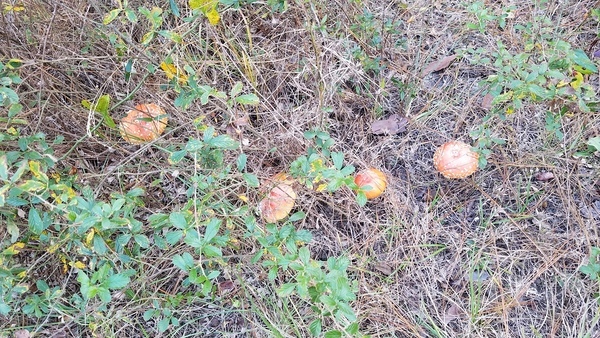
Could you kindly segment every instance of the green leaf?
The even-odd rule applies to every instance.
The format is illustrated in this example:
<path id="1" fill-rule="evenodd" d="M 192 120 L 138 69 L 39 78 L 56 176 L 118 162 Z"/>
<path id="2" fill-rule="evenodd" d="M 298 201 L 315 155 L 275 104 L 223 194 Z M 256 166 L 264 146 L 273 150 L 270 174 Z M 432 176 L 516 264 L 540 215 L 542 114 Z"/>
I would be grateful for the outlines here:
<path id="1" fill-rule="evenodd" d="M 115 20 L 122 10 L 121 8 L 117 8 L 112 10 L 104 16 L 103 20 L 103 24 L 106 25 L 110 24 L 113 20 Z"/>
<path id="2" fill-rule="evenodd" d="M 298 211 L 289 217 L 288 219 L 290 222 L 294 222 L 305 218 L 305 213 L 301 211 Z"/>
<path id="3" fill-rule="evenodd" d="M 238 157 L 236 161 L 237 168 L 239 171 L 243 171 L 245 169 L 247 161 L 247 155 L 243 153 L 241 153 Z M 1 164 L 1 157 L 0 159 L 0 166 Z"/>
<path id="4" fill-rule="evenodd" d="M 170 164 L 176 164 L 178 163 L 187 155 L 188 151 L 184 149 L 185 150 L 176 151 L 172 153 L 171 154 L 168 161 L 169 161 Z"/>
<path id="5" fill-rule="evenodd" d="M 346 332 L 350 334 L 354 335 L 358 334 L 359 327 L 358 323 L 355 322 L 351 324 L 346 328 Z"/>
<path id="6" fill-rule="evenodd" d="M 186 229 L 188 225 L 187 221 L 183 212 L 174 212 L 170 214 L 169 219 L 172 225 L 180 229 Z"/>
<path id="7" fill-rule="evenodd" d="M 215 246 L 211 245 L 205 245 L 204 247 L 203 245 L 202 252 L 208 257 L 222 257 L 223 255 L 221 249 Z"/>
<path id="8" fill-rule="evenodd" d="M 121 289 L 125 287 L 130 282 L 130 278 L 122 273 L 121 273 L 110 276 L 105 282 L 106 287 L 112 290 Z"/>
<path id="9" fill-rule="evenodd" d="M 316 337 L 320 336 L 322 331 L 322 324 L 321 319 L 316 319 L 310 323 L 309 326 L 309 330 L 312 335 Z"/>
<path id="10" fill-rule="evenodd" d="M 13 103 L 10 107 L 8 113 L 8 117 L 10 118 L 14 117 L 23 110 L 23 105 L 19 103 Z M 13 121 L 13 123 L 15 122 L 17 121 Z M 18 120 L 21 121 L 23 120 Z"/>
<path id="11" fill-rule="evenodd" d="M 243 84 L 239 81 L 237 81 L 232 88 L 230 92 L 230 96 L 233 97 L 237 96 L 241 91 L 243 88 Z"/>
<path id="12" fill-rule="evenodd" d="M 190 268 L 194 266 L 194 262 L 193 257 L 187 252 L 182 255 L 175 255 L 172 260 L 173 264 L 180 269 L 187 272 Z"/>
<path id="13" fill-rule="evenodd" d="M 213 238 L 215 237 L 219 230 L 221 224 L 221 220 L 214 218 L 212 218 L 208 224 L 207 224 L 204 236 L 204 242 L 206 243 L 210 243 Z"/>
<path id="14" fill-rule="evenodd" d="M 587 142 L 587 145 L 591 147 L 595 148 L 595 151 L 600 151 L 600 137 L 592 137 L 594 138 L 590 138 Z"/>
<path id="15" fill-rule="evenodd" d="M 367 199 L 364 191 L 358 191 L 356 196 L 356 200 L 359 206 L 365 206 L 367 202 Z"/>
<path id="16" fill-rule="evenodd" d="M 159 321 L 157 325 L 159 332 L 164 333 L 169 327 L 171 317 L 164 317 Z"/>
<path id="17" fill-rule="evenodd" d="M 170 8 L 172 12 L 176 17 L 180 17 L 180 13 L 179 9 L 175 0 L 169 0 Z"/>
<path id="18" fill-rule="evenodd" d="M 289 296 L 294 292 L 296 285 L 295 283 L 286 283 L 282 285 L 277 291 L 278 296 L 283 297 L 287 297 Z"/>
<path id="19" fill-rule="evenodd" d="M 597 74 L 598 70 L 598 69 L 596 65 L 592 62 L 583 50 L 579 49 L 573 51 L 573 60 L 576 64 L 589 70 Z"/>
<path id="20" fill-rule="evenodd" d="M 310 252 L 308 248 L 307 247 L 303 247 L 298 250 L 298 255 L 302 263 L 303 263 L 306 265 L 308 265 L 310 261 Z"/>
<path id="21" fill-rule="evenodd" d="M 7 156 L 4 154 L 0 156 L 0 179 L 6 181 L 8 180 L 8 169 Z"/>
<path id="22" fill-rule="evenodd" d="M 135 241 L 140 247 L 144 248 L 148 248 L 150 244 L 149 241 L 148 237 L 142 234 L 137 234 L 133 236 Z"/>
<path id="23" fill-rule="evenodd" d="M 42 233 L 45 229 L 45 226 L 43 221 L 39 213 L 35 208 L 31 208 L 29 211 L 28 219 L 28 223 L 30 228 L 32 232 L 38 235 Z"/>
<path id="24" fill-rule="evenodd" d="M 166 233 L 165 238 L 167 242 L 171 245 L 173 245 L 180 241 L 183 235 L 183 231 L 179 230 L 175 231 L 170 231 Z"/>
<path id="25" fill-rule="evenodd" d="M 344 156 L 343 152 L 332 152 L 331 155 L 332 160 L 336 169 L 341 170 L 343 166 Z"/>
<path id="26" fill-rule="evenodd" d="M 241 104 L 248 105 L 257 105 L 261 102 L 260 101 L 257 95 L 253 94 L 245 94 L 239 96 L 235 98 L 235 101 Z"/>
<path id="27" fill-rule="evenodd" d="M 256 175 L 248 173 L 244 173 L 243 176 L 244 179 L 248 186 L 253 187 L 259 187 L 260 183 Z"/>
<path id="28" fill-rule="evenodd" d="M 230 136 L 226 135 L 219 135 L 219 136 L 210 139 L 210 140 L 206 141 L 206 143 L 214 147 L 224 149 L 236 149 L 238 146 L 238 142 L 231 138 Z"/>
<path id="29" fill-rule="evenodd" d="M 162 31 L 158 31 L 158 34 L 176 43 L 182 43 L 182 36 L 177 33 L 166 30 L 160 30 Z"/>
<path id="30" fill-rule="evenodd" d="M 133 10 L 127 8 L 127 9 L 124 10 L 127 20 L 131 22 L 132 23 L 137 23 L 138 19 L 137 20 L 137 16 Z"/>
<path id="31" fill-rule="evenodd" d="M 342 337 L 342 333 L 340 331 L 336 330 L 333 330 L 326 332 L 324 335 L 325 338 L 340 338 Z"/>

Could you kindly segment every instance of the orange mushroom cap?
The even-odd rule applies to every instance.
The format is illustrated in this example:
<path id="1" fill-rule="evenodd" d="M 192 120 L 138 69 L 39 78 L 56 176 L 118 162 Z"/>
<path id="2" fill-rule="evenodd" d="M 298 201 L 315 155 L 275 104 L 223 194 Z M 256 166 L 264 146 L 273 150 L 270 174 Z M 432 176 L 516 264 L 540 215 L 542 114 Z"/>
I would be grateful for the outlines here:
<path id="1" fill-rule="evenodd" d="M 354 181 L 357 186 L 361 189 L 368 186 L 371 188 L 368 190 L 364 190 L 365 195 L 367 199 L 373 199 L 381 195 L 385 189 L 387 185 L 387 179 L 384 173 L 379 170 L 374 168 L 372 168 L 363 170 L 356 175 Z"/>
<path id="2" fill-rule="evenodd" d="M 281 183 L 274 187 L 263 200 L 260 201 L 259 208 L 262 217 L 269 223 L 273 223 L 288 216 L 295 204 L 295 200 L 297 196 L 292 187 L 286 184 Z"/>
<path id="3" fill-rule="evenodd" d="M 120 133 L 124 140 L 132 144 L 140 144 L 154 140 L 164 132 L 168 121 L 165 111 L 159 106 L 153 103 L 147 104 L 138 104 L 122 119 L 119 125 Z"/>
<path id="4" fill-rule="evenodd" d="M 461 141 L 449 141 L 438 148 L 435 153 L 433 160 L 435 168 L 446 178 L 464 178 L 474 173 L 478 167 L 479 154 L 471 150 L 471 146 Z"/>

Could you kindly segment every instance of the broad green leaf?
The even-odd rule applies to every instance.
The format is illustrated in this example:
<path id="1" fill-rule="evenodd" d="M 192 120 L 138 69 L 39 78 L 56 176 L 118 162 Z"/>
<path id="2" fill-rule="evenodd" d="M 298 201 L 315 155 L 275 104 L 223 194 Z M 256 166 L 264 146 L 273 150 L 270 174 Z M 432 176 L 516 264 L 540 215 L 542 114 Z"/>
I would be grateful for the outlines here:
<path id="1" fill-rule="evenodd" d="M 241 95 L 235 98 L 235 101 L 241 104 L 248 105 L 256 105 L 260 103 L 260 101 L 257 95 L 253 94 L 244 94 L 246 95 Z"/>
<path id="2" fill-rule="evenodd" d="M 578 65 L 582 67 L 595 73 L 597 73 L 598 69 L 596 65 L 592 62 L 583 50 L 579 49 L 573 51 L 573 61 Z"/>
<path id="3" fill-rule="evenodd" d="M 159 321 L 157 325 L 159 332 L 163 333 L 164 332 L 169 328 L 171 317 L 164 317 Z"/>
<path id="4" fill-rule="evenodd" d="M 39 181 L 33 180 L 27 180 L 26 182 L 20 185 L 19 186 L 19 190 L 20 189 L 27 192 L 35 192 L 46 189 L 46 184 L 43 183 Z"/>
<path id="5" fill-rule="evenodd" d="M 316 319 L 310 323 L 309 326 L 309 330 L 312 335 L 316 337 L 320 336 L 322 331 L 322 324 L 321 319 Z"/>
<path id="6" fill-rule="evenodd" d="M 112 290 L 121 289 L 125 287 L 130 281 L 129 277 L 121 273 L 110 276 L 106 281 L 106 287 Z"/>
<path id="7" fill-rule="evenodd" d="M 43 230 L 45 230 L 45 226 L 43 221 L 39 213 L 35 208 L 31 208 L 29 211 L 28 220 L 29 227 L 30 227 L 33 233 L 38 235 L 42 233 Z"/>
<path id="8" fill-rule="evenodd" d="M 8 113 L 8 117 L 10 118 L 14 117 L 23 110 L 23 105 L 19 103 L 13 103 L 10 107 Z M 13 121 L 14 124 L 17 121 Z M 24 120 L 20 120 L 18 121 L 22 121 Z M 26 125 L 26 122 L 25 123 Z"/>
<path id="9" fill-rule="evenodd" d="M 364 191 L 358 191 L 356 196 L 356 200 L 359 206 L 361 206 L 361 207 L 366 205 L 367 201 L 366 195 Z"/>
<path id="10" fill-rule="evenodd" d="M 207 245 L 202 248 L 202 252 L 208 257 L 222 257 L 223 254 L 222 253 L 221 249 L 215 246 L 211 245 Z"/>
<path id="11" fill-rule="evenodd" d="M 277 290 L 277 295 L 281 297 L 287 297 L 291 295 L 294 292 L 296 285 L 295 283 L 285 283 L 278 289 Z"/>
<path id="12" fill-rule="evenodd" d="M 180 13 L 179 9 L 175 0 L 169 0 L 170 7 L 172 12 L 176 17 L 180 17 Z"/>
<path id="13" fill-rule="evenodd" d="M 592 137 L 594 138 L 590 138 L 587 142 L 587 146 L 588 145 L 592 147 L 595 148 L 596 151 L 600 151 L 600 137 Z"/>
<path id="14" fill-rule="evenodd" d="M 298 250 L 298 255 L 302 263 L 306 264 L 307 266 L 310 260 L 310 252 L 308 248 L 307 247 L 303 247 Z"/>
<path id="15" fill-rule="evenodd" d="M 298 211 L 289 217 L 288 219 L 290 222 L 294 222 L 302 219 L 306 216 L 304 212 L 300 211 Z"/>
<path id="16" fill-rule="evenodd" d="M 4 154 L 0 156 L 0 179 L 6 181 L 8 180 L 8 169 L 7 156 Z M 244 165 L 245 167 L 245 162 Z"/>
<path id="17" fill-rule="evenodd" d="M 177 33 L 166 30 L 161 30 L 157 32 L 159 33 L 158 34 L 176 43 L 180 43 L 179 44 L 183 42 L 181 35 L 180 35 Z"/>
<path id="18" fill-rule="evenodd" d="M 183 235 L 183 231 L 179 230 L 175 231 L 171 231 L 167 232 L 165 236 L 165 240 L 171 245 L 173 245 L 180 241 Z"/>
<path id="19" fill-rule="evenodd" d="M 219 230 L 221 222 L 221 220 L 214 218 L 212 218 L 208 224 L 207 224 L 204 236 L 204 242 L 206 243 L 210 243 L 212 239 L 216 236 Z"/>
<path id="20" fill-rule="evenodd" d="M 131 22 L 132 23 L 137 23 L 138 19 L 137 20 L 137 16 L 133 10 L 127 8 L 127 9 L 124 10 L 127 20 Z"/>
<path id="21" fill-rule="evenodd" d="M 238 157 L 236 161 L 237 168 L 239 171 L 243 171 L 245 169 L 247 161 L 247 155 L 243 153 L 241 153 Z M 2 166 L 1 168 L 2 163 L 2 159 L 0 156 L 0 178 L 2 178 L 1 174 Z"/>
<path id="22" fill-rule="evenodd" d="M 188 227 L 187 221 L 183 212 L 174 212 L 170 214 L 169 219 L 173 226 L 174 226 L 180 229 L 184 229 Z"/>
<path id="23" fill-rule="evenodd" d="M 142 234 L 138 234 L 134 235 L 134 237 L 135 242 L 141 247 L 144 248 L 148 248 L 150 243 L 148 237 Z"/>
<path id="24" fill-rule="evenodd" d="M 171 154 L 168 160 L 170 164 L 176 164 L 178 163 L 187 155 L 188 151 L 184 149 L 185 150 L 176 151 L 172 153 Z"/>
<path id="25" fill-rule="evenodd" d="M 193 265 L 193 260 L 192 256 L 188 253 L 187 252 L 182 255 L 175 255 L 172 260 L 173 264 L 180 269 L 187 272 L 194 264 Z"/>
<path id="26" fill-rule="evenodd" d="M 341 170 L 343 166 L 344 156 L 343 152 L 331 152 L 331 157 L 333 162 L 336 169 Z"/>
<path id="27" fill-rule="evenodd" d="M 236 149 L 238 146 L 238 142 L 233 139 L 228 135 L 219 135 L 207 141 L 207 145 L 208 144 L 214 147 L 224 149 Z"/>
<path id="28" fill-rule="evenodd" d="M 260 183 L 256 175 L 248 173 L 244 173 L 243 176 L 244 179 L 248 186 L 253 187 L 259 187 Z"/>
<path id="29" fill-rule="evenodd" d="M 333 330 L 326 332 L 324 335 L 325 338 L 340 338 L 342 337 L 342 333 L 340 331 L 336 330 Z"/>
<path id="30" fill-rule="evenodd" d="M 238 81 L 237 81 L 232 88 L 230 92 L 230 96 L 232 97 L 236 97 L 241 91 L 243 89 L 243 85 L 242 82 Z"/>

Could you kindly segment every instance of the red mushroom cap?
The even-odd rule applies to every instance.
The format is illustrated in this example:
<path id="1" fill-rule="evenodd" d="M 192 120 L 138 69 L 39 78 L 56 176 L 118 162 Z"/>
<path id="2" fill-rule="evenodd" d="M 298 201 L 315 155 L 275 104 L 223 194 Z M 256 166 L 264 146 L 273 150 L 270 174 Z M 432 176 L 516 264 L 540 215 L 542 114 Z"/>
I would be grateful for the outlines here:
<path id="1" fill-rule="evenodd" d="M 470 175 L 476 171 L 478 167 L 479 154 L 471 150 L 471 146 L 461 141 L 449 141 L 438 148 L 435 153 L 433 159 L 435 168 L 446 178 L 464 178 Z"/>
<path id="2" fill-rule="evenodd" d="M 122 136 L 126 141 L 132 144 L 140 144 L 154 140 L 164 132 L 168 121 L 165 111 L 160 107 L 153 103 L 136 105 L 134 109 L 130 110 L 126 116 L 120 121 L 119 129 Z"/>

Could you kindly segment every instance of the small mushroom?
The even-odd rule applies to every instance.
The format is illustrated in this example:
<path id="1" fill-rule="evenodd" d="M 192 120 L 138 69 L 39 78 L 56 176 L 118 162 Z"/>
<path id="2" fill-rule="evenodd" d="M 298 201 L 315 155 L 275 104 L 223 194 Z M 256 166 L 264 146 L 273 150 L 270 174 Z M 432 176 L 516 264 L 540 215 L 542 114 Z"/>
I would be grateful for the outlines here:
<path id="1" fill-rule="evenodd" d="M 449 141 L 438 148 L 435 153 L 433 159 L 435 168 L 446 178 L 464 178 L 474 173 L 478 167 L 479 154 L 471 150 L 471 146 L 461 141 Z"/>
<path id="2" fill-rule="evenodd" d="M 376 198 L 382 194 L 385 189 L 387 185 L 387 180 L 385 174 L 379 170 L 374 168 L 370 168 L 362 171 L 357 174 L 354 179 L 355 184 L 362 190 L 363 190 L 367 199 L 372 199 Z"/>
<path id="3" fill-rule="evenodd" d="M 261 215 L 266 222 L 270 223 L 274 223 L 288 216 L 295 204 L 295 200 L 297 196 L 292 187 L 283 183 L 281 183 L 271 189 L 265 198 L 259 202 L 259 208 Z"/>
<path id="4" fill-rule="evenodd" d="M 121 121 L 119 127 L 120 133 L 124 140 L 132 144 L 141 144 L 155 140 L 159 136 L 164 132 L 168 121 L 165 111 L 160 107 L 152 102 L 148 104 L 137 104 Z"/>

